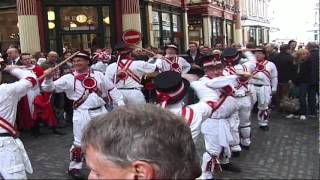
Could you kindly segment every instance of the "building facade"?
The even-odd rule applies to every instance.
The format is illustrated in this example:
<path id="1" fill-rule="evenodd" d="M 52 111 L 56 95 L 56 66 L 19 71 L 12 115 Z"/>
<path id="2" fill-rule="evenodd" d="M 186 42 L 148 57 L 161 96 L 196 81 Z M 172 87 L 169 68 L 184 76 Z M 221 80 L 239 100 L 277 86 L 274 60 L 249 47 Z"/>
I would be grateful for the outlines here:
<path id="1" fill-rule="evenodd" d="M 187 5 L 188 21 L 189 40 L 196 42 L 203 45 L 209 46 L 213 46 L 217 44 L 223 44 L 230 45 L 234 42 L 239 42 L 239 36 L 236 31 L 236 27 L 240 28 L 239 24 L 241 20 L 236 16 L 239 15 L 239 9 L 237 6 L 238 0 L 186 0 Z"/>
<path id="2" fill-rule="evenodd" d="M 241 0 L 240 3 L 241 20 L 243 43 L 244 45 L 250 42 L 257 46 L 270 42 L 269 41 L 270 21 L 268 12 L 270 0 Z"/>
<path id="3" fill-rule="evenodd" d="M 89 0 L 0 0 L 0 22 L 6 26 L 0 26 L 0 45 L 2 51 L 6 49 L 11 45 L 16 45 L 21 47 L 22 52 L 27 52 L 34 53 L 38 51 L 44 51 L 55 50 L 61 54 L 64 48 L 69 48 L 89 50 L 100 47 L 113 47 L 116 43 L 121 41 L 123 32 L 132 29 L 142 32 L 142 41 L 139 45 L 145 47 L 151 46 L 156 47 L 163 47 L 166 43 L 173 42 L 179 45 L 180 51 L 186 51 L 189 41 L 195 41 L 202 45 L 213 46 L 218 43 L 230 45 L 234 42 L 242 42 L 242 32 L 240 24 L 240 0 Z"/>
<path id="4" fill-rule="evenodd" d="M 315 5 L 311 12 L 313 18 L 308 26 L 307 37 L 307 41 L 310 42 L 315 42 L 319 43 L 320 41 L 320 26 L 319 22 L 320 18 L 320 2 L 318 0 L 314 0 L 314 2 L 313 2 Z"/>

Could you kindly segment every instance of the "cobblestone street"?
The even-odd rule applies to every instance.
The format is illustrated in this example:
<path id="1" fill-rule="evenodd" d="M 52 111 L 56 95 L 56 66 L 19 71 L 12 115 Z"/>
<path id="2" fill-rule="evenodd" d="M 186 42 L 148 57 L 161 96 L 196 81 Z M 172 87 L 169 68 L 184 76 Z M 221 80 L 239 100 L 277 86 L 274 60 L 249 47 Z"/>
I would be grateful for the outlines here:
<path id="1" fill-rule="evenodd" d="M 317 118 L 310 118 L 305 121 L 301 121 L 297 119 L 286 119 L 275 113 L 270 121 L 270 131 L 266 132 L 261 131 L 257 126 L 257 122 L 254 117 L 253 123 L 253 142 L 249 151 L 242 151 L 240 158 L 233 158 L 232 161 L 241 167 L 242 173 L 231 173 L 225 171 L 218 175 L 217 178 L 226 179 L 260 179 L 264 178 L 283 179 L 293 178 L 296 179 L 319 179 L 319 136 L 318 132 L 319 128 L 319 124 Z M 34 137 L 27 133 L 22 133 L 22 138 L 33 165 L 34 173 L 28 176 L 30 178 L 45 179 L 43 178 L 62 179 L 68 179 L 66 171 L 68 166 L 69 158 L 68 151 L 71 145 L 73 137 L 71 127 L 60 129 L 67 133 L 65 136 L 57 136 L 43 130 L 44 134 L 38 137 Z M 202 156 L 204 142 L 201 140 L 197 145 L 199 156 Z M 253 113 L 253 117 L 257 115 Z"/>

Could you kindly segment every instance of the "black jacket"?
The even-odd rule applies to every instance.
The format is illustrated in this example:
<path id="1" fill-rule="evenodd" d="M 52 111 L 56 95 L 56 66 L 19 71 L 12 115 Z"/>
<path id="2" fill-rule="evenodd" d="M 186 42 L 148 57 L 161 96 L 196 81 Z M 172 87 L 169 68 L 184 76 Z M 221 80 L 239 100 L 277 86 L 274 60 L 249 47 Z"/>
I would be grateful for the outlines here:
<path id="1" fill-rule="evenodd" d="M 310 84 L 315 85 L 319 85 L 319 49 L 315 49 L 310 51 L 310 56 L 308 60 L 309 62 L 309 68 L 309 78 Z"/>
<path id="2" fill-rule="evenodd" d="M 274 60 L 274 64 L 276 65 L 278 72 L 278 82 L 281 83 L 288 83 L 289 80 L 294 80 L 296 76 L 296 70 L 294 65 L 293 64 L 293 57 L 292 55 L 288 53 L 281 52 L 275 56 Z"/>
<path id="3" fill-rule="evenodd" d="M 201 66 L 200 58 L 201 60 L 202 56 L 202 53 L 201 55 L 199 48 L 197 51 L 197 54 L 194 60 L 193 60 L 189 49 L 186 53 L 188 56 L 186 59 L 190 64 L 194 63 L 200 66 Z"/>
<path id="4" fill-rule="evenodd" d="M 312 61 L 307 60 L 303 62 L 301 62 L 296 64 L 296 69 L 297 73 L 296 78 L 294 82 L 297 84 L 305 83 L 308 84 L 310 83 L 310 62 Z"/>

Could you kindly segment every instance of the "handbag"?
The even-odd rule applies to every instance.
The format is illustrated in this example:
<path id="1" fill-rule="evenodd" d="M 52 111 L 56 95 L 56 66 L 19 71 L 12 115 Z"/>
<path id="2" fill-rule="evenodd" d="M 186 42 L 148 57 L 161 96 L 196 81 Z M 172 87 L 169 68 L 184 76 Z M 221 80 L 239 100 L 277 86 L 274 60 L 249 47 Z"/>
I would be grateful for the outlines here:
<path id="1" fill-rule="evenodd" d="M 293 113 L 299 110 L 300 108 L 300 103 L 299 98 L 295 97 L 290 97 L 286 96 L 281 100 L 280 104 L 280 108 L 290 113 Z"/>

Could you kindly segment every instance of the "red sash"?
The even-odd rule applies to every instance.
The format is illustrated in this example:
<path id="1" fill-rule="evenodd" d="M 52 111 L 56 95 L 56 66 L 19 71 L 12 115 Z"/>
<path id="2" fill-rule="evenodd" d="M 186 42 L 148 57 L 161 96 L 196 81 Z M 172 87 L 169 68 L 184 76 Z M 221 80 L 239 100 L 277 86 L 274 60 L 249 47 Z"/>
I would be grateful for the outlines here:
<path id="1" fill-rule="evenodd" d="M 170 63 L 170 70 L 175 71 L 179 73 L 183 72 L 182 71 L 178 63 L 179 59 L 179 57 L 178 56 L 174 57 L 174 58 L 171 62 L 169 59 L 165 58 L 164 59 L 169 65 Z"/>
<path id="2" fill-rule="evenodd" d="M 129 69 L 130 66 L 133 61 L 134 60 L 128 59 L 127 60 L 124 64 L 121 59 L 119 62 L 118 67 L 119 68 L 120 68 L 118 73 L 117 76 L 117 80 L 116 84 L 117 83 L 121 80 L 125 81 L 128 77 L 130 77 L 135 81 L 140 84 L 140 80 L 141 81 L 139 76 L 135 74 L 132 70 Z"/>
<path id="3" fill-rule="evenodd" d="M 252 76 L 256 75 L 258 72 L 262 72 L 268 79 L 269 77 L 270 83 L 271 81 L 271 76 L 270 72 L 266 70 L 266 64 L 269 62 L 265 60 L 263 63 L 257 63 L 256 67 L 252 74 Z"/>
<path id="4" fill-rule="evenodd" d="M 237 89 L 237 90 L 241 88 L 241 87 L 245 87 L 248 91 L 248 81 L 250 80 L 241 80 L 237 79 L 237 86 L 236 84 L 235 89 Z"/>
<path id="5" fill-rule="evenodd" d="M 182 108 L 182 113 L 181 115 L 186 121 L 189 126 L 191 125 L 193 119 L 194 113 L 194 112 L 191 108 L 185 107 Z"/>
<path id="6" fill-rule="evenodd" d="M 13 125 L 12 125 L 6 120 L 1 117 L 0 118 L 0 127 L 1 127 L 7 131 L 8 131 L 8 132 L 13 138 L 17 138 L 17 132 L 14 127 Z"/>
<path id="7" fill-rule="evenodd" d="M 227 69 L 227 70 L 230 75 L 232 75 L 236 74 L 236 71 L 234 67 L 233 66 L 229 66 L 225 68 Z"/>

